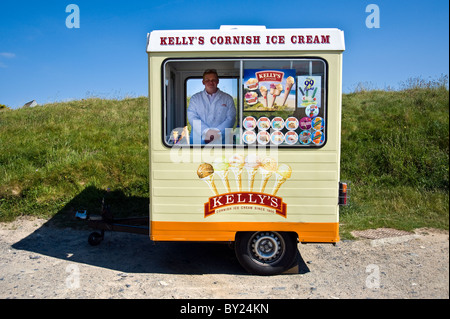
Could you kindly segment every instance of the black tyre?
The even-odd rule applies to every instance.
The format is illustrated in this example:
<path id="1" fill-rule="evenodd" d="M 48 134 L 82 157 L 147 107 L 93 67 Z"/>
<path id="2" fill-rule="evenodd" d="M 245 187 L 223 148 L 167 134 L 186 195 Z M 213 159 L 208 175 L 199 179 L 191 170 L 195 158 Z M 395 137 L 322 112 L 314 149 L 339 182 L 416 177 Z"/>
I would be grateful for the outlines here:
<path id="1" fill-rule="evenodd" d="M 293 233 L 264 231 L 262 232 L 241 232 L 236 234 L 235 249 L 237 258 L 242 266 L 250 273 L 260 275 L 275 275 L 280 274 L 287 270 L 293 263 L 297 255 L 297 236 Z"/>
<path id="2" fill-rule="evenodd" d="M 92 246 L 96 246 L 100 244 L 103 239 L 103 236 L 100 234 L 96 232 L 94 232 L 90 234 L 88 238 L 88 243 Z"/>

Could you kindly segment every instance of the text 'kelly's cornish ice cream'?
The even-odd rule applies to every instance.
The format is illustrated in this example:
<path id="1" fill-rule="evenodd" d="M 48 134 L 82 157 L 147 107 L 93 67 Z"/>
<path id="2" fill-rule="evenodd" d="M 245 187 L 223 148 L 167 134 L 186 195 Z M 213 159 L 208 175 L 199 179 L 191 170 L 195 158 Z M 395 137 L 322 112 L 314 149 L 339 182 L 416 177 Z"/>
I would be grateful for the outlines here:
<path id="1" fill-rule="evenodd" d="M 291 44 L 330 44 L 330 35 L 294 35 L 287 38 L 283 35 L 261 36 L 246 36 L 242 35 L 240 36 L 211 36 L 206 39 L 204 36 L 194 37 L 185 36 L 179 37 L 160 37 L 160 46 L 180 46 L 199 45 L 203 45 L 208 42 L 212 45 L 258 45 L 262 44 L 273 45 L 283 45 L 288 43 Z"/>

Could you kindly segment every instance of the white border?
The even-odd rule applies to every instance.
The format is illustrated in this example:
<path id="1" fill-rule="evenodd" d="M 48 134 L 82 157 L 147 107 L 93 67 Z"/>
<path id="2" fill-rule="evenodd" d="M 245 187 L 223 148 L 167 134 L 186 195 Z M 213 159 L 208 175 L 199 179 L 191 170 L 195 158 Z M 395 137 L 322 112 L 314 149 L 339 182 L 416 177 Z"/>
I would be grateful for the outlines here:
<path id="1" fill-rule="evenodd" d="M 147 52 L 181 52 L 204 51 L 345 51 L 344 34 L 342 30 L 335 29 L 266 29 L 263 27 L 247 27 L 225 28 L 223 27 L 218 30 L 158 30 L 148 33 Z"/>

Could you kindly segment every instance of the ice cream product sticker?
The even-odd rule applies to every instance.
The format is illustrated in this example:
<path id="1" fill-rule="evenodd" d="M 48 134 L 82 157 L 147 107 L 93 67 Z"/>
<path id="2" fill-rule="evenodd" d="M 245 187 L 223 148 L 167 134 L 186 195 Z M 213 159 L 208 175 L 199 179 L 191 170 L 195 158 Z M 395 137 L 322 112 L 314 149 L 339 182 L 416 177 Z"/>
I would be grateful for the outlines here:
<path id="1" fill-rule="evenodd" d="M 317 116 L 319 113 L 319 109 L 317 105 L 310 105 L 306 107 L 305 112 L 307 116 L 312 118 L 313 117 Z"/>
<path id="2" fill-rule="evenodd" d="M 310 144 L 311 142 L 311 132 L 307 130 L 303 130 L 299 135 L 299 140 L 301 144 L 306 145 Z"/>
<path id="3" fill-rule="evenodd" d="M 271 140 L 272 144 L 277 145 L 279 145 L 284 142 L 284 134 L 282 132 L 278 131 L 274 131 L 271 135 Z"/>
<path id="4" fill-rule="evenodd" d="M 296 107 L 296 69 L 244 69 L 243 77 L 244 79 L 244 110 L 270 111 L 285 110 L 293 111 Z M 246 94 L 253 92 L 259 93 L 256 103 L 250 102 L 249 100 L 250 96 Z"/>
<path id="5" fill-rule="evenodd" d="M 259 130 L 268 130 L 270 128 L 271 122 L 269 118 L 265 117 L 260 117 L 257 122 L 257 126 Z"/>
<path id="6" fill-rule="evenodd" d="M 299 124 L 299 122 L 297 118 L 295 117 L 288 117 L 285 123 L 285 127 L 289 130 L 296 130 L 298 128 Z"/>
<path id="7" fill-rule="evenodd" d="M 310 105 L 316 105 L 320 108 L 322 106 L 321 101 L 321 76 L 297 76 L 298 86 L 298 107 L 306 107 Z"/>
<path id="8" fill-rule="evenodd" d="M 257 122 L 255 118 L 251 116 L 249 116 L 245 118 L 243 122 L 243 126 L 245 130 L 254 130 L 257 124 Z"/>
<path id="9" fill-rule="evenodd" d="M 249 92 L 245 94 L 245 98 L 247 102 L 248 105 L 253 105 L 257 103 L 258 103 L 258 94 L 255 92 Z"/>
<path id="10" fill-rule="evenodd" d="M 298 136 L 296 132 L 294 131 L 288 131 L 285 135 L 285 143 L 289 145 L 293 145 L 297 143 L 298 141 Z"/>
<path id="11" fill-rule="evenodd" d="M 309 130 L 311 127 L 311 118 L 307 117 L 302 117 L 304 118 L 300 119 L 300 128 L 303 130 Z"/>
<path id="12" fill-rule="evenodd" d="M 272 119 L 271 123 L 271 127 L 275 130 L 282 130 L 284 127 L 284 122 L 283 118 L 279 117 L 276 117 Z"/>
<path id="13" fill-rule="evenodd" d="M 259 144 L 264 145 L 269 143 L 270 139 L 270 134 L 266 131 L 260 131 L 257 136 L 258 145 Z"/>
<path id="14" fill-rule="evenodd" d="M 322 145 L 324 141 L 324 133 L 321 131 L 314 131 L 314 133 L 312 135 L 312 142 L 316 145 Z"/>
<path id="15" fill-rule="evenodd" d="M 256 140 L 256 133 L 253 131 L 245 131 L 243 134 L 243 140 L 245 144 L 253 144 Z"/>
<path id="16" fill-rule="evenodd" d="M 324 128 L 324 121 L 322 117 L 316 117 L 312 120 L 311 125 L 312 123 L 312 128 L 316 131 L 323 130 Z"/>
<path id="17" fill-rule="evenodd" d="M 250 78 L 246 81 L 246 85 L 249 90 L 256 90 L 258 87 L 258 80 L 255 78 Z"/>

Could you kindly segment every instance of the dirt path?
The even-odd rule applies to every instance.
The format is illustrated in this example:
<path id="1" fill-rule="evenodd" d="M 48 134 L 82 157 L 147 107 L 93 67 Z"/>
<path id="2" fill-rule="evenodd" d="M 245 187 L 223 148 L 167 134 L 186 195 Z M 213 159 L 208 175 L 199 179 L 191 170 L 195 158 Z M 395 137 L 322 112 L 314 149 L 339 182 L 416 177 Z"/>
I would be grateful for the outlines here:
<path id="1" fill-rule="evenodd" d="M 227 245 L 208 243 L 159 243 L 154 245 L 146 236 L 120 233 L 107 233 L 101 245 L 92 248 L 87 242 L 88 231 L 47 227 L 44 220 L 22 219 L 12 223 L 0 224 L 0 298 L 200 298 L 258 299 L 285 298 L 359 298 L 449 298 L 449 232 L 423 229 L 417 230 L 413 236 L 383 240 L 364 239 L 340 242 L 336 246 L 321 244 L 300 245 L 299 273 L 268 277 L 251 276 L 244 272 Z"/>

